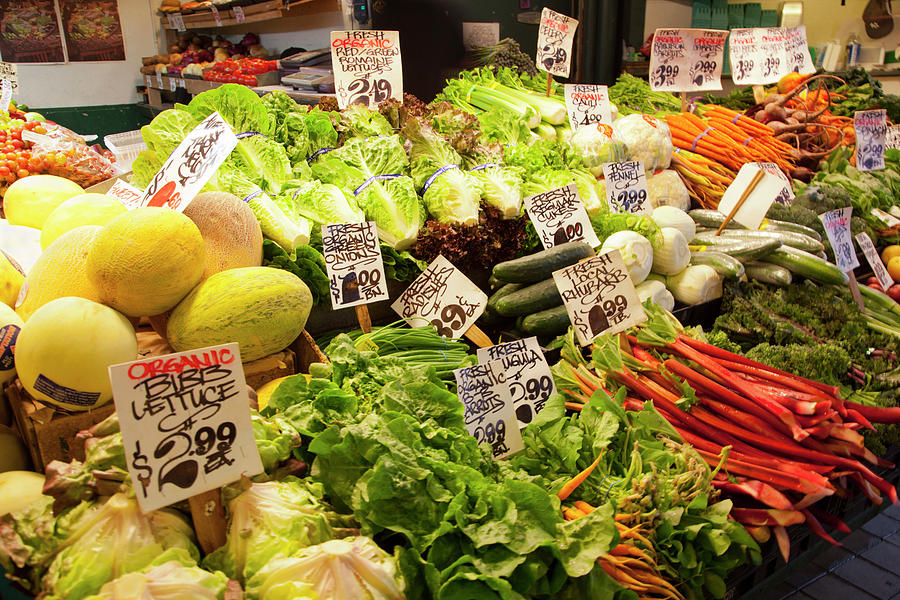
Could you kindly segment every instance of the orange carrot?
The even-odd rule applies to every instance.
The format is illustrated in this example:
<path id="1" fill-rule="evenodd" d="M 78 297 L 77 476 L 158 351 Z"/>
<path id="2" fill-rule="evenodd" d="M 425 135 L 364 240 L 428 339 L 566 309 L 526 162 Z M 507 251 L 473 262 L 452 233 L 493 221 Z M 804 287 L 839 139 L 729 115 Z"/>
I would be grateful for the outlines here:
<path id="1" fill-rule="evenodd" d="M 577 475 L 564 485 L 559 491 L 557 495 L 560 500 L 565 500 L 594 470 L 598 465 L 602 457 L 601 453 L 592 464 Z"/>

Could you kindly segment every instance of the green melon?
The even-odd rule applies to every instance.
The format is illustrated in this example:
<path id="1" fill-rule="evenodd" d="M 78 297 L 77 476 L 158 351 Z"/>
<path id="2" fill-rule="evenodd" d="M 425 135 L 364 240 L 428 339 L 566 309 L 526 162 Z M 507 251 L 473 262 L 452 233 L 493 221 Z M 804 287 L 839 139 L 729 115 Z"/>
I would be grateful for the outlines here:
<path id="1" fill-rule="evenodd" d="M 173 310 L 167 324 L 167 339 L 172 348 L 178 352 L 233 342 L 238 342 L 243 363 L 252 361 L 284 349 L 298 337 L 306 323 L 312 306 L 312 295 L 304 282 L 289 272 L 266 267 L 244 267 L 216 273 L 196 286 Z"/>

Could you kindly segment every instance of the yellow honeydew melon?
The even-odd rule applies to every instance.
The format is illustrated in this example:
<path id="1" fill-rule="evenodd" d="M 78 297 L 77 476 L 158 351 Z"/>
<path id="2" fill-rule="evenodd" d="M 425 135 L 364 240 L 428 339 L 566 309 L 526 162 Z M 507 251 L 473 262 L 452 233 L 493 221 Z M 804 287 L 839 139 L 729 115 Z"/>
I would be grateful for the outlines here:
<path id="1" fill-rule="evenodd" d="M 26 322 L 18 337 L 15 354 L 17 374 L 25 389 L 36 399 L 73 411 L 85 411 L 103 404 L 113 398 L 108 373 L 108 366 L 134 360 L 138 350 L 136 335 L 132 325 L 124 315 L 107 306 L 83 298 L 63 297 L 51 301 L 36 310 Z"/>
<path id="2" fill-rule="evenodd" d="M 204 241 L 197 227 L 187 216 L 167 208 L 145 207 L 129 211 L 111 219 L 98 235 L 87 257 L 87 275 L 97 290 L 102 302 L 129 316 L 136 317 L 156 315 L 173 308 L 200 280 L 205 268 L 206 256 Z"/>
<path id="3" fill-rule="evenodd" d="M 44 223 L 41 234 L 41 247 L 45 248 L 62 234 L 74 228 L 86 225 L 97 225 L 104 226 L 114 217 L 123 213 L 127 210 L 120 202 L 109 196 L 95 193 L 84 193 L 66 200 L 50 213 Z"/>
<path id="4" fill-rule="evenodd" d="M 83 189 L 77 184 L 67 179 L 51 175 L 33 175 L 15 181 L 4 194 L 3 201 L 4 215 L 11 225 L 22 225 L 41 229 L 48 215 L 62 203 L 70 198 L 84 193 Z"/>
<path id="5" fill-rule="evenodd" d="M 10 307 L 14 307 L 22 284 L 26 275 L 18 264 L 11 256 L 0 250 L 0 303 Z"/>
<path id="6" fill-rule="evenodd" d="M 19 332 L 24 325 L 22 318 L 11 308 L 3 304 L 0 304 L 0 384 L 7 382 L 15 376 L 16 372 L 14 358 L 14 352 Z"/>
<path id="7" fill-rule="evenodd" d="M 29 471 L 20 470 L 0 473 L 0 516 L 18 511 L 41 498 L 45 477 L 41 474 Z"/>
<path id="8" fill-rule="evenodd" d="M 63 234 L 45 249 L 26 276 L 21 288 L 16 304 L 16 311 L 26 322 L 38 308 L 54 299 L 69 296 L 75 296 L 98 302 L 101 298 L 86 274 L 86 261 L 89 250 L 103 227 L 95 225 L 89 225 L 76 228 Z"/>
<path id="9" fill-rule="evenodd" d="M 259 224 L 248 204 L 235 195 L 223 192 L 204 192 L 196 196 L 184 210 L 183 214 L 192 220 L 198 227 L 205 243 L 206 251 L 206 266 L 201 281 L 216 273 L 234 268 L 258 266 L 262 265 L 262 255 L 263 235 Z"/>

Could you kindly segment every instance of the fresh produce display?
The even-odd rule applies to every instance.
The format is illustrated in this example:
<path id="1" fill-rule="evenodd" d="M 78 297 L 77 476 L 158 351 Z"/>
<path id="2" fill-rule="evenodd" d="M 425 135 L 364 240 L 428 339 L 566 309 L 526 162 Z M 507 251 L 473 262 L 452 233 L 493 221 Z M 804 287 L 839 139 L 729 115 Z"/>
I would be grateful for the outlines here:
<path id="1" fill-rule="evenodd" d="M 633 600 L 726 598 L 736 568 L 761 564 L 776 549 L 789 560 L 791 527 L 834 543 L 850 528 L 833 507 L 856 495 L 872 504 L 899 503 L 894 464 L 900 439 L 900 286 L 861 285 L 858 307 L 818 215 L 852 207 L 849 233 L 869 233 L 895 281 L 900 268 L 900 229 L 891 224 L 900 188 L 900 151 L 886 151 L 884 171 L 859 172 L 837 101 L 866 103 L 866 90 L 841 89 L 830 99 L 824 79 L 790 77 L 759 105 L 688 104 L 625 74 L 610 89 L 614 122 L 570 130 L 561 85 L 529 70 L 514 41 L 475 51 L 479 66 L 458 75 L 430 105 L 410 96 L 373 107 L 300 106 L 280 92 L 259 96 L 242 85 L 226 84 L 158 114 L 141 132 L 148 148 L 133 163 L 132 185 L 147 187 L 176 146 L 215 110 L 239 137 L 238 144 L 182 212 L 157 207 L 126 210 L 59 178 L 26 177 L 10 186 L 3 204 L 10 223 L 39 228 L 43 253 L 26 275 L 0 254 L 0 376 L 39 401 L 69 412 L 87 411 L 112 399 L 107 368 L 142 354 L 149 331 L 160 354 L 236 342 L 246 367 L 300 360 L 298 373 L 253 386 L 248 409 L 264 472 L 221 487 L 225 543 L 210 549 L 187 501 L 146 513 L 139 511 L 117 414 L 76 435 L 79 460 L 53 460 L 13 491 L 0 473 L 0 566 L 32 597 L 98 600 L 167 597 L 267 600 Z M 513 406 L 529 403 L 529 422 L 489 422 L 483 413 L 503 400 L 489 391 L 475 402 L 456 370 L 481 363 L 470 341 L 445 338 L 434 325 L 386 319 L 349 331 L 332 311 L 321 228 L 326 224 L 374 221 L 392 299 L 440 255 L 487 293 L 487 306 L 475 326 L 497 343 L 536 337 L 540 349 L 500 355 Z M 623 332 L 580 347 L 553 272 L 617 250 L 648 319 Z M 747 162 L 773 163 L 791 179 L 796 198 L 772 205 L 758 229 L 750 230 L 715 209 Z M 546 249 L 524 208 L 526 198 L 573 184 L 600 245 L 559 237 Z M 614 212 L 607 200 L 604 163 L 642 160 L 649 188 L 640 215 Z M 608 317 L 614 314 L 600 278 L 580 282 Z M 264 61 L 223 59 L 210 72 L 233 78 L 239 65 L 265 70 Z M 546 359 L 550 374 L 514 380 Z"/>

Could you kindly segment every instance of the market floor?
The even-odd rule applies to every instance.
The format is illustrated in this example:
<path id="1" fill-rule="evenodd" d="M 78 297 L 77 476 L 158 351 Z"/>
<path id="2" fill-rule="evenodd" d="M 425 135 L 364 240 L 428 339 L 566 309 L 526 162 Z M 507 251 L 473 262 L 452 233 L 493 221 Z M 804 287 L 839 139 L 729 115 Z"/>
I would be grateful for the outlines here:
<path id="1" fill-rule="evenodd" d="M 802 568 L 773 590 L 771 600 L 900 600 L 900 506 L 890 506 L 844 539 L 842 547 L 831 547 L 813 560 L 811 564 Z"/>

